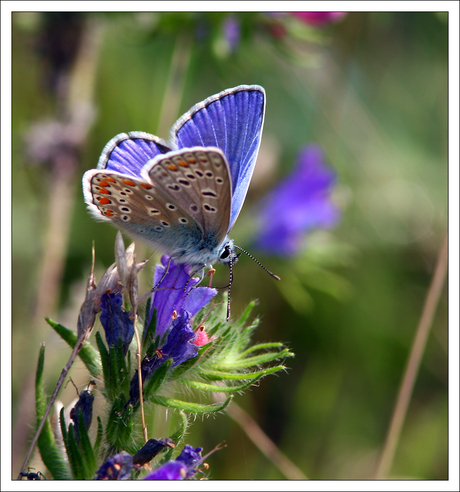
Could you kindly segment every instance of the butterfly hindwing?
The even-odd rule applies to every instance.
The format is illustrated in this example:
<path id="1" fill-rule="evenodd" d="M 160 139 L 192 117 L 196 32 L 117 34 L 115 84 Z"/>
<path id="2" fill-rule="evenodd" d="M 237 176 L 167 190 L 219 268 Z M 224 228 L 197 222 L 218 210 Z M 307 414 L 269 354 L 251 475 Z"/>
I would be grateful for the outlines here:
<path id="1" fill-rule="evenodd" d="M 244 85 L 227 90 L 215 95 L 196 105 L 176 122 L 172 130 L 172 135 L 176 145 L 179 149 L 196 145 L 220 147 L 227 159 L 230 169 L 232 184 L 232 199 L 229 229 L 232 227 L 242 207 L 250 182 L 256 161 L 262 133 L 265 108 L 265 92 L 262 87 L 255 85 Z"/>

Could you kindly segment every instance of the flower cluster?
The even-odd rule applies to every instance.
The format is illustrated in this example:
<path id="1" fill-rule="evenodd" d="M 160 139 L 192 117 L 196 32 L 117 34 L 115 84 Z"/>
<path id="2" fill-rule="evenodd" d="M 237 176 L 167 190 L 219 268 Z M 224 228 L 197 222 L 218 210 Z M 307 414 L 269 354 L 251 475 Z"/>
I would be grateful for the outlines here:
<path id="1" fill-rule="evenodd" d="M 144 311 L 143 333 L 138 337 L 132 336 L 140 326 L 138 310 L 138 274 L 146 262 L 136 263 L 133 244 L 125 250 L 120 234 L 116 241 L 116 263 L 109 268 L 96 287 L 92 272 L 88 281 L 87 296 L 80 311 L 78 335 L 87 341 L 98 312 L 106 341 L 98 331 L 96 335 L 97 351 L 86 341 L 80 346 L 79 355 L 96 383 L 92 393 L 87 389 L 80 393 L 77 403 L 70 413 L 71 422 L 66 420 L 63 407 L 60 414 L 60 431 L 65 449 L 65 456 L 50 433 L 48 441 L 39 440 L 40 453 L 46 466 L 55 479 L 72 479 L 122 480 L 144 478 L 151 480 L 179 480 L 193 478 L 202 462 L 201 449 L 186 444 L 174 460 L 171 455 L 181 442 L 189 424 L 188 415 L 208 415 L 222 411 L 230 402 L 234 393 L 242 391 L 267 375 L 285 369 L 283 365 L 262 367 L 272 361 L 293 355 L 280 344 L 272 343 L 250 346 L 250 335 L 258 321 L 247 324 L 251 305 L 237 322 L 225 322 L 225 304 L 214 304 L 216 289 L 198 284 L 200 279 L 192 277 L 189 266 L 175 263 L 169 256 L 163 256 L 155 269 L 152 292 L 140 298 L 149 298 Z M 135 430 L 140 414 L 141 403 L 161 405 L 179 412 L 181 426 L 169 436 L 147 440 L 142 444 Z M 229 394 L 224 402 L 205 404 L 165 397 L 163 390 L 171 393 L 177 385 L 184 385 L 208 395 L 219 393 Z M 97 416 L 97 437 L 93 443 L 90 437 L 93 414 L 94 391 L 99 391 L 106 401 L 107 412 Z M 50 325 L 74 348 L 79 343 L 78 336 L 63 326 L 49 320 Z M 37 374 L 37 398 L 45 400 L 42 382 L 44 348 Z M 132 355 L 135 349 L 139 357 L 141 379 Z M 143 468 L 153 460 L 158 462 L 147 475 Z M 139 340 L 140 345 L 134 348 L 134 340 Z"/>

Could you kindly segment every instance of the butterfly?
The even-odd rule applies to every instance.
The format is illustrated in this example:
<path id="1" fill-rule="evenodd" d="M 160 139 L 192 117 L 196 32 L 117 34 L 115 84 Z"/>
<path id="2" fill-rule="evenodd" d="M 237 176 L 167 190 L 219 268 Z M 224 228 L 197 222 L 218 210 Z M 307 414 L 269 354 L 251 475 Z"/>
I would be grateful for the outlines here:
<path id="1" fill-rule="evenodd" d="M 195 105 L 173 124 L 169 143 L 155 136 L 142 132 L 122 133 L 113 138 L 104 148 L 96 168 L 85 173 L 83 177 L 83 193 L 88 209 L 96 219 L 109 222 L 132 237 L 144 241 L 153 248 L 166 254 L 176 262 L 189 264 L 194 275 L 199 273 L 202 279 L 205 268 L 211 268 L 215 262 L 230 265 L 230 286 L 232 277 L 232 265 L 239 259 L 235 249 L 246 252 L 227 237 L 242 208 L 254 169 L 261 140 L 265 110 L 265 90 L 259 85 L 242 85 L 216 94 Z"/>

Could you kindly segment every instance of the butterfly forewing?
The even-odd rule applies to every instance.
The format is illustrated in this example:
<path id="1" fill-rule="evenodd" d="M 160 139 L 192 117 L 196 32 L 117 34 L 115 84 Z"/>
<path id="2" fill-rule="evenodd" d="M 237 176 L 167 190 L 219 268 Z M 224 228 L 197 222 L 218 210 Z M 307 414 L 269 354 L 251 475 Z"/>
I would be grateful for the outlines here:
<path id="1" fill-rule="evenodd" d="M 199 224 L 203 231 L 204 238 L 217 246 L 225 237 L 229 226 L 231 197 L 231 183 L 228 165 L 224 156 L 218 148 L 207 148 L 193 147 L 193 148 L 172 152 L 156 159 L 150 169 L 146 168 L 143 173 L 148 173 L 150 180 L 159 193 L 163 194 L 166 200 L 184 210 Z"/>
<path id="2" fill-rule="evenodd" d="M 262 87 L 255 85 L 248 86 L 244 85 L 229 89 L 211 97 L 196 105 L 176 122 L 172 130 L 173 137 L 178 148 L 190 147 L 194 145 L 213 146 L 220 148 L 227 159 L 230 169 L 232 185 L 232 201 L 229 228 L 232 227 L 242 207 L 249 185 L 257 157 L 263 125 L 265 108 L 265 92 Z"/>
<path id="3" fill-rule="evenodd" d="M 87 202 L 93 214 L 101 219 L 109 221 L 132 236 L 148 242 L 156 249 L 166 252 L 171 255 L 180 255 L 182 250 L 196 247 L 202 238 L 203 233 L 199 226 L 188 213 L 178 206 L 168 202 L 163 195 L 158 192 L 151 183 L 114 172 L 93 170 L 85 174 Z"/>
<path id="4" fill-rule="evenodd" d="M 108 142 L 103 150 L 98 163 L 97 168 L 110 170 L 134 176 L 139 176 L 142 168 L 147 162 L 157 156 L 170 151 L 163 140 L 153 135 L 142 132 L 132 132 L 128 133 L 121 133 Z"/>

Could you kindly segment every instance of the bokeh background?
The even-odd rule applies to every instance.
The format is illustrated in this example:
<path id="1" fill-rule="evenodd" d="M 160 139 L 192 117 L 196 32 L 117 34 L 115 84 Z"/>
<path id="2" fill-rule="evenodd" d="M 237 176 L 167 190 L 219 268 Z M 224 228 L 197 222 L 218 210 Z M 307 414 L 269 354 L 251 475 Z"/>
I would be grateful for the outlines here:
<path id="1" fill-rule="evenodd" d="M 96 242 L 96 277 L 113 262 L 114 227 L 94 222 L 86 211 L 81 190 L 81 175 L 96 164 L 103 147 L 116 133 L 140 130 L 167 138 L 171 124 L 192 105 L 217 92 L 241 84 L 261 84 L 267 91 L 267 108 L 261 150 L 247 200 L 232 234 L 236 243 L 251 250 L 266 267 L 280 275 L 282 282 L 275 282 L 247 257 L 235 266 L 232 311 L 238 315 L 251 299 L 259 299 L 254 314 L 262 318 L 253 341 L 283 341 L 296 355 L 287 361 L 289 371 L 262 380 L 259 385 L 234 400 L 256 420 L 267 436 L 310 479 L 360 479 L 373 477 L 390 421 L 400 383 L 438 255 L 447 231 L 447 135 L 448 13 L 352 13 L 317 26 L 291 14 L 236 13 L 15 13 L 12 17 L 12 88 L 13 333 L 12 381 L 13 385 L 13 476 L 20 470 L 34 424 L 33 381 L 40 342 L 45 342 L 47 390 L 51 393 L 70 351 L 43 320 L 46 315 L 74 329 L 91 263 L 91 245 Z M 310 231 L 297 255 L 289 258 L 268 255 L 251 248 L 255 203 L 293 168 L 300 148 L 311 142 L 320 145 L 337 177 L 332 198 L 341 211 L 341 219 L 334 229 Z M 443 290 L 389 476 L 393 478 L 442 479 L 448 478 L 447 293 Z M 209 450 L 225 439 L 228 447 L 209 458 L 211 479 L 282 479 L 286 476 L 251 442 L 239 424 L 224 414 L 194 422 L 186 442 Z M 70 373 L 77 384 L 84 385 L 89 378 L 79 361 Z M 59 397 L 66 405 L 76 396 L 70 384 Z M 219 267 L 215 284 L 227 282 L 226 268 Z M 152 431 L 161 435 L 161 418 L 160 414 Z M 152 277 L 153 260 L 145 280 L 146 289 Z M 150 252 L 139 243 L 139 258 Z M 40 469 L 38 456 L 30 465 Z"/>

